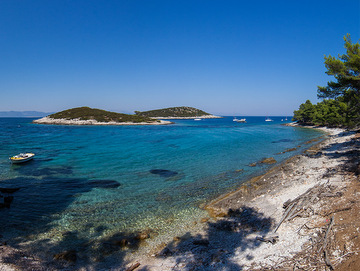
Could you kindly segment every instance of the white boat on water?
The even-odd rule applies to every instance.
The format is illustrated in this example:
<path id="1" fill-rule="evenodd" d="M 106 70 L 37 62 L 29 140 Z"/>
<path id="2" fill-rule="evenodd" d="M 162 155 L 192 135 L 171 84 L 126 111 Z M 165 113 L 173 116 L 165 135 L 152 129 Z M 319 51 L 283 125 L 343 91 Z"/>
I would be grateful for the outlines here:
<path id="1" fill-rule="evenodd" d="M 26 162 L 34 158 L 35 154 L 33 153 L 20 153 L 20 154 L 13 156 L 9 158 L 11 162 L 15 164 L 22 163 Z"/>
<path id="2" fill-rule="evenodd" d="M 197 121 L 201 121 L 203 119 L 199 118 L 196 118 L 193 120 Z"/>
<path id="3" fill-rule="evenodd" d="M 235 116 L 233 120 L 233 121 L 242 123 L 246 123 L 246 119 L 245 118 L 239 119 L 238 120 Z"/>
<path id="4" fill-rule="evenodd" d="M 266 118 L 265 121 L 268 122 L 274 121 L 272 119 L 268 118 Z"/>

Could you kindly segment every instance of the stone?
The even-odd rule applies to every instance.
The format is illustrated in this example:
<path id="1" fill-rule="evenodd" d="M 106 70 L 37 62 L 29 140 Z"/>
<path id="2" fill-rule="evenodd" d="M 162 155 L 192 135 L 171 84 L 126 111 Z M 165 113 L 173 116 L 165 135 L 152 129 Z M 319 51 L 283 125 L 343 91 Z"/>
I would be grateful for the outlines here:
<path id="1" fill-rule="evenodd" d="M 265 164 L 273 164 L 277 162 L 273 157 L 269 157 L 271 158 L 266 158 L 261 161 L 260 162 L 260 163 Z"/>
<path id="2" fill-rule="evenodd" d="M 19 188 L 0 188 L 0 192 L 3 193 L 13 193 L 21 189 Z"/>
<path id="3" fill-rule="evenodd" d="M 150 234 L 152 231 L 151 229 L 147 229 L 147 230 L 142 231 L 138 233 L 135 237 L 135 239 L 140 240 L 144 240 L 150 238 Z"/>
<path id="4" fill-rule="evenodd" d="M 70 251 L 65 251 L 54 255 L 53 258 L 56 260 L 63 260 L 74 263 L 77 259 L 77 255 L 75 250 L 68 250 Z"/>

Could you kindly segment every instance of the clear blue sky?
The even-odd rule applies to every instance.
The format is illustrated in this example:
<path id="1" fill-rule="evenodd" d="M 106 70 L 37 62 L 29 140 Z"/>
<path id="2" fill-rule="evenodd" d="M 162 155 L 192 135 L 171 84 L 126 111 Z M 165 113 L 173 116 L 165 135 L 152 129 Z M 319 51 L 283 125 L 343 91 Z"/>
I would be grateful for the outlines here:
<path id="1" fill-rule="evenodd" d="M 15 110 L 19 111 L 30 110 L 53 112 L 80 106 L 87 106 L 127 113 L 176 106 L 192 106 L 213 113 L 223 115 L 291 115 L 294 110 L 307 99 L 316 102 L 317 85 L 324 85 L 332 78 L 325 74 L 324 55 L 337 55 L 345 52 L 343 36 L 350 32 L 353 42 L 358 42 L 360 37 L 360 0 L 243 1 L 209 0 L 129 0 L 125 1 L 61 0 L 0 0 L 0 111 Z"/>

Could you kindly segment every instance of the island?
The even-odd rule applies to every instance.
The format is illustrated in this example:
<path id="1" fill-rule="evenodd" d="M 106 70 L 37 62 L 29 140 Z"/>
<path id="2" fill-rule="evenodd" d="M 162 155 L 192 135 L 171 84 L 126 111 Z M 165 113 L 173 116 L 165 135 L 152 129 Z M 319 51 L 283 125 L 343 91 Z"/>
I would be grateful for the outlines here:
<path id="1" fill-rule="evenodd" d="M 39 119 L 33 121 L 33 123 L 42 124 L 72 125 L 161 125 L 170 124 L 173 122 L 160 120 L 152 118 L 145 116 L 137 115 L 132 115 L 120 113 L 106 111 L 104 110 L 86 107 L 77 107 L 79 108 L 74 108 L 55 113 Z"/>
<path id="2" fill-rule="evenodd" d="M 216 116 L 208 113 L 199 109 L 194 108 L 192 107 L 183 106 L 179 107 L 175 107 L 160 109 L 141 112 L 139 111 L 134 111 L 137 116 L 154 118 L 157 119 L 185 119 L 206 118 L 206 119 L 213 118 L 221 118 L 220 116 Z"/>

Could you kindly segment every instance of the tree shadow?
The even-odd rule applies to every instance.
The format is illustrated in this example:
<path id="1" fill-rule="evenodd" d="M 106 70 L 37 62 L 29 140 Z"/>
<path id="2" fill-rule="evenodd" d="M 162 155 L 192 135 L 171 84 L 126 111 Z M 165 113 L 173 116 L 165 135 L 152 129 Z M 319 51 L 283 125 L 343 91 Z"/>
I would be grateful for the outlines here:
<path id="1" fill-rule="evenodd" d="M 260 235 L 267 235 L 272 229 L 275 222 L 273 218 L 267 217 L 262 213 L 257 212 L 254 208 L 244 206 L 235 210 L 230 209 L 225 217 L 215 222 L 209 222 L 207 226 L 207 230 L 205 235 L 191 235 L 189 232 L 180 237 L 176 238 L 163 249 L 156 257 L 175 257 L 177 265 L 174 270 L 243 270 L 243 267 L 232 260 L 232 258 L 240 253 L 247 253 L 246 259 L 250 260 L 254 257 L 251 253 L 252 250 L 258 247 L 262 244 L 256 237 Z"/>
<path id="2" fill-rule="evenodd" d="M 358 137 L 356 137 L 351 140 L 339 143 L 330 144 L 327 148 L 323 149 L 325 152 L 320 151 L 319 155 L 324 155 L 330 158 L 339 159 L 339 158 L 343 160 L 341 167 L 328 170 L 324 177 L 329 177 L 334 174 L 338 171 L 341 170 L 345 172 L 352 173 L 356 175 L 360 175 L 360 142 Z M 344 132 L 339 135 L 342 136 L 348 136 L 350 132 Z"/>
<path id="3" fill-rule="evenodd" d="M 78 195 L 89 192 L 93 189 L 121 189 L 121 184 L 115 180 L 104 180 L 80 178 L 72 178 L 72 167 L 41 167 L 41 163 L 37 162 L 23 166 L 15 166 L 14 171 L 20 172 L 24 177 L 18 177 L 0 180 L 0 200 L 4 202 L 0 204 L 0 245 L 5 243 L 13 248 L 7 247 L 10 252 L 2 258 L 2 262 L 12 264 L 23 270 L 58 270 L 62 268 L 78 269 L 90 267 L 96 270 L 98 266 L 106 266 L 106 262 L 116 257 L 115 265 L 120 267 L 126 264 L 124 259 L 125 255 L 138 249 L 142 242 L 151 233 L 141 232 L 132 232 L 128 233 L 120 232 L 109 234 L 106 226 L 99 227 L 89 224 L 80 231 L 60 232 L 60 229 L 54 228 L 54 221 L 58 218 L 57 214 L 62 212 L 77 199 Z M 49 235 L 39 240 L 35 236 L 50 232 L 52 229 L 57 236 Z M 37 263 L 34 268 L 34 258 Z M 107 236 L 102 238 L 98 236 Z"/>
<path id="4" fill-rule="evenodd" d="M 137 250 L 143 241 L 142 236 L 143 233 L 127 233 L 119 232 L 105 238 L 100 239 L 92 238 L 92 236 L 86 237 L 79 237 L 84 235 L 74 232 L 68 232 L 64 233 L 61 241 L 55 244 L 50 240 L 42 240 L 35 243 L 37 253 L 34 258 L 33 250 L 29 251 L 25 249 L 19 250 L 15 250 L 7 255 L 2 257 L 2 262 L 6 264 L 11 264 L 22 270 L 108 270 L 110 261 L 112 268 L 122 268 L 129 263 L 124 260 L 127 253 L 131 253 Z M 97 235 L 102 233 L 107 229 L 104 227 L 97 229 Z"/>

